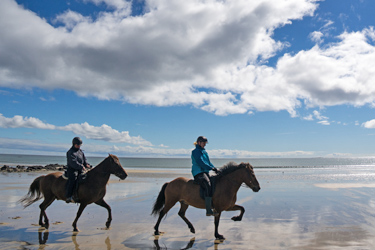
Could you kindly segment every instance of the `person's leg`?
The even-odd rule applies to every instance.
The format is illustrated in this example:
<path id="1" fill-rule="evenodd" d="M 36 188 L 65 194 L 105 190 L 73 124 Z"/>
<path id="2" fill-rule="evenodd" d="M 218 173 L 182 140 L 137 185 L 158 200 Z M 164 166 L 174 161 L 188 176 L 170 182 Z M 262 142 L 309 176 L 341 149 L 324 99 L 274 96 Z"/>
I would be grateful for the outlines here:
<path id="1" fill-rule="evenodd" d="M 201 173 L 195 176 L 194 175 L 194 180 L 200 184 L 200 185 L 204 190 L 205 195 L 205 199 L 206 215 L 209 216 L 214 215 L 214 214 L 211 207 L 212 203 L 212 198 L 210 195 L 211 191 L 210 193 L 211 186 L 210 185 L 210 181 L 207 174 L 205 173 Z"/>
<path id="2" fill-rule="evenodd" d="M 66 203 L 73 202 L 73 201 L 72 197 L 75 184 L 77 176 L 74 170 L 70 168 L 68 168 L 67 171 L 68 178 L 66 190 Z"/>

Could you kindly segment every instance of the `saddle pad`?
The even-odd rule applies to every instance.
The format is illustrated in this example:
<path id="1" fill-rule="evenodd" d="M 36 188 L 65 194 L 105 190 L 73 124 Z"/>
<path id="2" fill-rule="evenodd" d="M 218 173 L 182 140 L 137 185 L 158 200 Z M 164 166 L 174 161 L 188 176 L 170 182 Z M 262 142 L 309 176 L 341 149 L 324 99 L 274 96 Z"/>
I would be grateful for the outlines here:
<path id="1" fill-rule="evenodd" d="M 212 195 L 214 194 L 216 187 L 216 180 L 217 180 L 216 176 L 210 176 L 209 178 L 211 183 Z M 200 196 L 204 201 L 205 199 L 205 191 L 203 187 L 201 185 L 200 187 L 200 191 L 199 192 Z M 197 185 L 199 185 L 199 183 L 197 183 L 194 179 L 193 182 Z"/>

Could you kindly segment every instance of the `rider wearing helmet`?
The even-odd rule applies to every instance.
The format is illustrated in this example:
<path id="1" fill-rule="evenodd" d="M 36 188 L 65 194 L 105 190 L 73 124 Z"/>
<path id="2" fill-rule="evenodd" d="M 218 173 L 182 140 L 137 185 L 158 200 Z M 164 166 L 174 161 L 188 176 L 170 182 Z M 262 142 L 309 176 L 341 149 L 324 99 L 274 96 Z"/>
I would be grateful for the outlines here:
<path id="1" fill-rule="evenodd" d="M 82 140 L 78 137 L 74 137 L 72 141 L 72 146 L 66 154 L 67 160 L 67 174 L 68 180 L 66 190 L 66 197 L 67 197 L 66 201 L 67 203 L 74 202 L 73 198 L 72 197 L 75 184 L 78 177 L 82 172 L 86 171 L 86 168 L 90 168 L 90 166 L 87 162 L 86 158 L 83 152 L 80 148 L 82 144 Z"/>
<path id="2" fill-rule="evenodd" d="M 218 171 L 210 161 L 207 153 L 205 147 L 208 142 L 207 138 L 203 136 L 199 136 L 194 144 L 196 147 L 192 152 L 191 156 L 192 162 L 192 173 L 196 182 L 200 184 L 200 185 L 205 191 L 205 197 L 206 215 L 209 216 L 214 215 L 216 217 L 217 213 L 212 211 L 212 196 L 211 183 L 209 177 L 209 171 L 212 170 L 218 173 Z"/>

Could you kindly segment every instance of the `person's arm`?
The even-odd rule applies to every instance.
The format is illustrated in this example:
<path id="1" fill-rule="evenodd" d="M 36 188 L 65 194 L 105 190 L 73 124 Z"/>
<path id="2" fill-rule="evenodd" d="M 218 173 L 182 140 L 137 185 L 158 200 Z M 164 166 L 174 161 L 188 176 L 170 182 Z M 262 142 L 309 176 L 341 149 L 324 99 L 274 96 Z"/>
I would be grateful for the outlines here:
<path id="1" fill-rule="evenodd" d="M 200 166 L 202 170 L 212 170 L 214 168 L 212 164 L 211 164 L 204 159 L 203 153 L 199 150 L 194 150 L 193 153 L 192 153 L 195 160 L 198 165 L 199 166 Z"/>

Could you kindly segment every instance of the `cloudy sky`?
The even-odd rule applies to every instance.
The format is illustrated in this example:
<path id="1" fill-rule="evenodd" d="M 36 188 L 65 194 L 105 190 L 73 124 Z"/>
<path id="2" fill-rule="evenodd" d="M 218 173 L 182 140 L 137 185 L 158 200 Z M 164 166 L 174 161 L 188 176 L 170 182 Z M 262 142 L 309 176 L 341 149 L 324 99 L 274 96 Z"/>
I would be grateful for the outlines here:
<path id="1" fill-rule="evenodd" d="M 211 157 L 292 157 L 375 156 L 375 19 L 372 12 L 375 8 L 375 0 L 336 0 L 324 1 L 302 0 L 235 0 L 231 1 L 197 0 L 185 1 L 163 0 L 60 0 L 0 0 L 0 153 L 64 155 L 70 146 L 73 136 L 80 136 L 84 142 L 83 148 L 87 155 L 103 155 L 111 153 L 121 156 L 154 157 L 189 157 L 195 139 L 203 134 L 210 140 L 207 149 Z"/>

